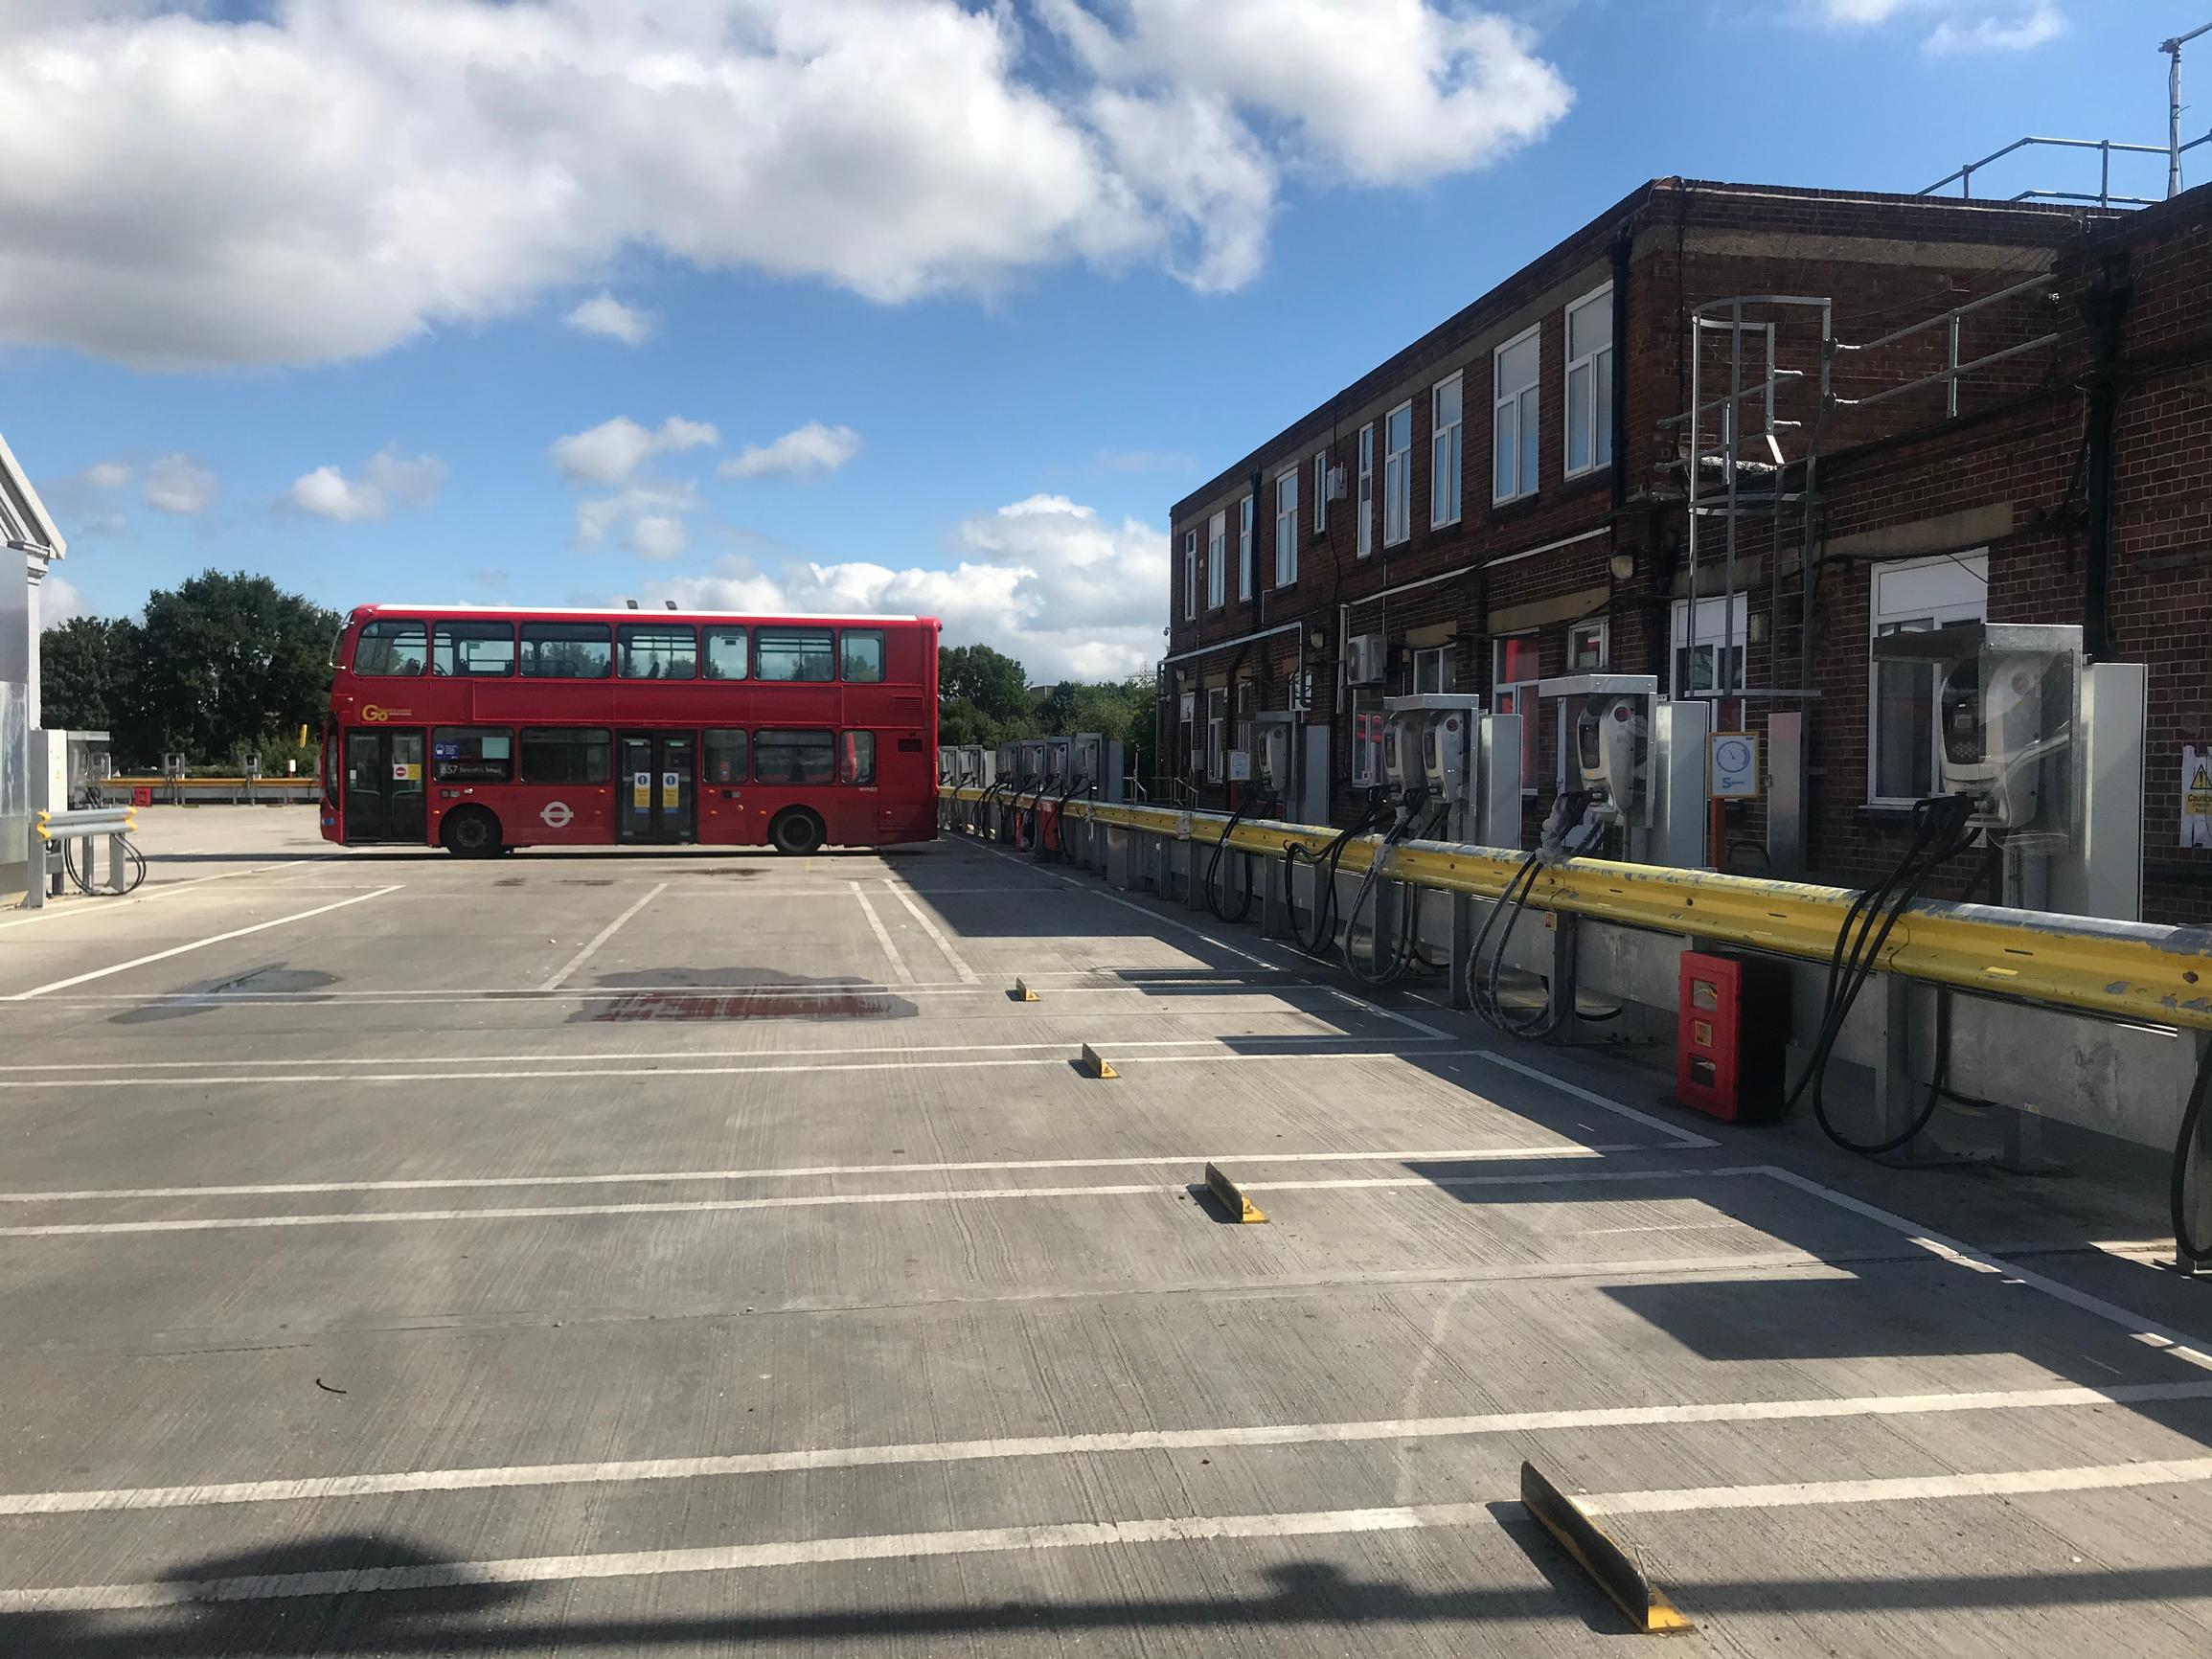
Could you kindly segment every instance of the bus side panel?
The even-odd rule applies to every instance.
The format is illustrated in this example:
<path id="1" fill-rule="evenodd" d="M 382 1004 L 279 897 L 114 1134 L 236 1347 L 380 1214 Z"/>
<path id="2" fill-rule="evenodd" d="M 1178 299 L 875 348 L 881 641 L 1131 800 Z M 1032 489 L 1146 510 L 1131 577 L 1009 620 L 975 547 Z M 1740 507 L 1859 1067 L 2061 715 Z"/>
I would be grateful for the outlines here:
<path id="1" fill-rule="evenodd" d="M 518 847 L 537 845 L 568 846 L 607 845 L 614 839 L 614 792 L 611 784 L 481 784 L 434 785 L 430 839 L 438 841 L 444 814 L 467 804 L 481 805 L 499 818 L 504 844 Z"/>

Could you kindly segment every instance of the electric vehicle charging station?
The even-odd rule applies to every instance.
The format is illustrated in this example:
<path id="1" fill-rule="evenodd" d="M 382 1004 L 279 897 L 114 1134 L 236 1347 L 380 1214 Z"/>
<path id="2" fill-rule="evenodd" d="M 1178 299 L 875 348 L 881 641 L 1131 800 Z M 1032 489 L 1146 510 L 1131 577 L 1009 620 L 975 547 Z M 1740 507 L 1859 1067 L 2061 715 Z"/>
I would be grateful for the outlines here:
<path id="1" fill-rule="evenodd" d="M 1599 823 L 1621 829 L 1625 862 L 1692 869 L 1708 869 L 1706 752 L 1711 712 L 1706 699 L 1660 700 L 1655 676 L 1596 673 L 1539 680 L 1537 699 L 1555 705 L 1562 793 L 1587 793 Z"/>
<path id="2" fill-rule="evenodd" d="M 1258 753 L 1254 780 L 1262 793 L 1277 801 L 1277 810 L 1285 821 L 1305 824 L 1328 823 L 1330 813 L 1330 778 L 1329 727 L 1309 723 L 1301 714 L 1287 710 L 1263 710 L 1254 715 Z"/>
<path id="3" fill-rule="evenodd" d="M 1939 793 L 1973 798 L 1969 824 L 2002 850 L 2005 906 L 2126 920 L 2140 920 L 2147 669 L 2139 664 L 2087 664 L 2078 625 L 1964 623 L 1880 636 L 1873 643 L 1873 661 L 1923 664 L 1933 670 Z"/>

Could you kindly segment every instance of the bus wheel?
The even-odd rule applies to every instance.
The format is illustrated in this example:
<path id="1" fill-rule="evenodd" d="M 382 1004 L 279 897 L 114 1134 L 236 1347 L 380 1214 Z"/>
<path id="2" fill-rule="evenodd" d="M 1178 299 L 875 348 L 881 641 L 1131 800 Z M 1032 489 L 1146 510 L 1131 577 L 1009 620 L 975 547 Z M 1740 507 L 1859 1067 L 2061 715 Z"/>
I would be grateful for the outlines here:
<path id="1" fill-rule="evenodd" d="M 791 855 L 810 854 L 823 844 L 825 832 L 821 819 L 810 809 L 796 807 L 787 809 L 775 818 L 769 827 L 769 841 L 779 852 Z"/>
<path id="2" fill-rule="evenodd" d="M 448 852 L 460 857 L 481 857 L 493 855 L 503 851 L 500 826 L 495 816 L 488 809 L 478 807 L 465 807 L 447 814 L 442 828 L 442 842 Z"/>

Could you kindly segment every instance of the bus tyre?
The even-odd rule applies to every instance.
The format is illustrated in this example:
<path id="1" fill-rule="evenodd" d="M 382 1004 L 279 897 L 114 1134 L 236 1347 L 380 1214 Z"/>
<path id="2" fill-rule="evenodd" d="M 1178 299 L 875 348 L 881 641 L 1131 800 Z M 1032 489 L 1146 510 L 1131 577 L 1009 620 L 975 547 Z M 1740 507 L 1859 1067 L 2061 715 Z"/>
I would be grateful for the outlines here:
<path id="1" fill-rule="evenodd" d="M 499 822 L 491 812 L 482 807 L 465 807 L 445 815 L 442 830 L 442 841 L 448 852 L 460 857 L 482 857 L 494 855 L 504 851 Z"/>
<path id="2" fill-rule="evenodd" d="M 813 852 L 823 844 L 825 833 L 822 821 L 811 809 L 794 807 L 782 812 L 771 822 L 768 838 L 778 852 L 789 855 L 802 855 Z"/>

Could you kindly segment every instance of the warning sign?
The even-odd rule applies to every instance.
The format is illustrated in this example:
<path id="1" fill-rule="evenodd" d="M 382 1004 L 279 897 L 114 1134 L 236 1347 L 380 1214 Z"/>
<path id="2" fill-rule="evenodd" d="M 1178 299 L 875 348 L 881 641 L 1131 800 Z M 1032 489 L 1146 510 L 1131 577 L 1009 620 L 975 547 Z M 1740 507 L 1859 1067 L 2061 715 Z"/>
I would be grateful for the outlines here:
<path id="1" fill-rule="evenodd" d="M 666 771 L 661 774 L 661 802 L 663 807 L 671 808 L 678 807 L 681 777 L 679 772 Z"/>
<path id="2" fill-rule="evenodd" d="M 2180 845 L 2185 848 L 2212 848 L 2212 750 L 2201 751 L 2185 745 L 2182 750 Z"/>
<path id="3" fill-rule="evenodd" d="M 632 808 L 639 811 L 650 811 L 652 804 L 652 774 L 649 771 L 638 771 L 633 773 L 632 787 Z"/>

